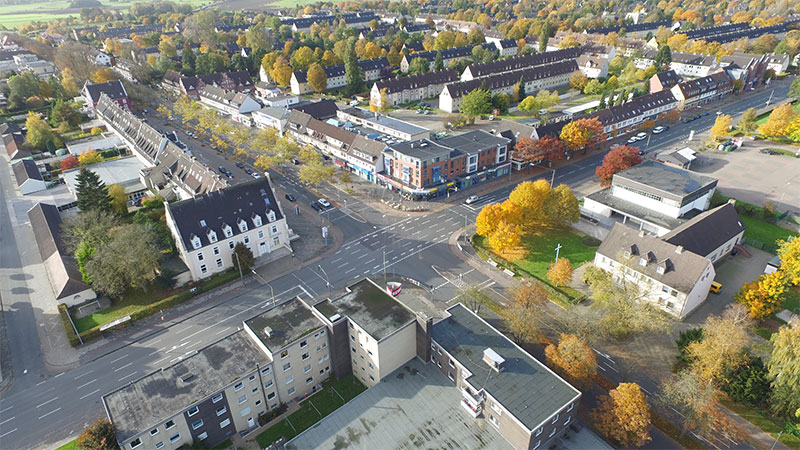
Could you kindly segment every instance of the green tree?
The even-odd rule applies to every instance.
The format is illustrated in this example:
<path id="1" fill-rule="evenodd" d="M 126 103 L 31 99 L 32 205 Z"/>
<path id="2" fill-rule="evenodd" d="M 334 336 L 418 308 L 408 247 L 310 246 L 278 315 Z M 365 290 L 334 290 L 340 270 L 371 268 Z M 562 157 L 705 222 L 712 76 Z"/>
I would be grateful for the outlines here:
<path id="1" fill-rule="evenodd" d="M 32 72 L 24 71 L 20 75 L 12 76 L 8 81 L 9 95 L 17 94 L 26 99 L 33 96 L 38 96 L 40 93 L 40 79 Z"/>
<path id="2" fill-rule="evenodd" d="M 348 92 L 352 94 L 357 93 L 362 91 L 364 87 L 364 75 L 362 70 L 358 64 L 358 59 L 355 50 L 355 41 L 351 41 L 346 48 L 344 56 L 345 73 L 348 85 Z"/>
<path id="3" fill-rule="evenodd" d="M 655 61 L 655 67 L 657 72 L 659 72 L 667 67 L 671 64 L 672 58 L 670 46 L 664 45 L 659 50 L 656 56 Z"/>
<path id="4" fill-rule="evenodd" d="M 796 77 L 792 82 L 789 89 L 788 96 L 794 99 L 800 99 L 800 77 Z"/>
<path id="5" fill-rule="evenodd" d="M 771 380 L 772 392 L 770 398 L 771 410 L 783 417 L 790 418 L 800 407 L 800 344 L 800 321 L 796 317 L 787 325 L 782 326 L 778 331 L 771 336 L 770 341 L 771 349 L 766 361 L 769 379 Z"/>
<path id="6" fill-rule="evenodd" d="M 116 438 L 113 424 L 109 421 L 99 418 L 97 422 L 86 427 L 76 441 L 76 447 L 81 450 L 119 450 Z"/>
<path id="7" fill-rule="evenodd" d="M 494 95 L 493 94 L 491 101 L 492 107 L 499 110 L 503 113 L 507 112 L 508 107 L 511 101 L 510 97 L 504 93 L 499 93 Z"/>
<path id="8" fill-rule="evenodd" d="M 318 185 L 324 182 L 332 180 L 335 175 L 335 167 L 325 164 L 320 154 L 309 145 L 300 149 L 300 155 L 304 163 L 300 168 L 298 175 L 300 181 L 306 184 L 314 186 Z"/>
<path id="9" fill-rule="evenodd" d="M 108 187 L 108 194 L 110 198 L 111 206 L 114 212 L 119 215 L 124 215 L 128 213 L 128 196 L 126 192 L 124 187 L 118 184 L 113 184 Z"/>
<path id="10" fill-rule="evenodd" d="M 678 362 L 687 364 L 691 362 L 690 356 L 688 352 L 688 346 L 692 343 L 702 341 L 704 334 L 703 328 L 693 328 L 688 330 L 680 332 L 676 344 L 679 352 L 677 358 Z"/>
<path id="11" fill-rule="evenodd" d="M 80 211 L 86 211 L 94 209 L 110 212 L 112 210 L 111 201 L 106 186 L 94 172 L 82 167 L 76 179 L 76 194 L 78 198 L 77 205 Z"/>
<path id="12" fill-rule="evenodd" d="M 462 100 L 460 108 L 462 113 L 472 118 L 488 113 L 491 109 L 491 95 L 488 90 L 482 89 L 476 89 L 465 95 Z"/>
<path id="13" fill-rule="evenodd" d="M 747 134 L 751 133 L 757 129 L 757 124 L 758 116 L 756 112 L 755 108 L 749 108 L 743 113 L 740 121 L 738 124 L 739 129 L 744 133 Z M 794 87 L 794 81 L 793 84 Z"/>
<path id="14" fill-rule="evenodd" d="M 241 268 L 242 272 L 247 272 L 253 267 L 255 260 L 253 253 L 243 242 L 238 242 L 233 249 L 232 259 L 233 267 L 237 270 L 239 270 L 239 263 L 241 263 Z"/>
<path id="15" fill-rule="evenodd" d="M 86 265 L 86 271 L 92 282 L 92 286 L 95 290 L 112 297 L 117 297 L 130 288 L 138 288 L 145 289 L 156 277 L 161 255 L 159 244 L 159 237 L 154 227 L 149 224 L 132 223 L 121 226 L 111 230 L 108 240 L 97 247 L 91 259 Z"/>
<path id="16" fill-rule="evenodd" d="M 723 373 L 724 378 L 729 381 L 720 385 L 721 390 L 738 402 L 757 407 L 765 404 L 769 396 L 770 390 L 770 381 L 768 376 L 768 372 L 761 358 L 756 356 L 750 356 L 748 362 L 738 367 L 732 368 L 727 366 Z"/>
<path id="17" fill-rule="evenodd" d="M 539 52 L 546 52 L 551 30 L 550 27 L 549 21 L 546 21 L 542 27 L 539 36 L 539 47 L 538 45 Z"/>
<path id="18" fill-rule="evenodd" d="M 434 64 L 434 71 L 439 71 L 444 69 L 444 65 L 443 60 L 441 53 L 441 51 L 437 51 Z"/>
<path id="19" fill-rule="evenodd" d="M 409 64 L 409 73 L 414 75 L 429 72 L 430 65 L 427 59 L 420 57 L 415 57 L 417 58 L 412 58 Z"/>
<path id="20" fill-rule="evenodd" d="M 183 51 L 181 57 L 181 72 L 185 75 L 189 76 L 193 76 L 196 70 L 196 56 L 194 52 L 188 44 L 187 42 L 183 47 Z"/>
<path id="21" fill-rule="evenodd" d="M 34 112 L 29 112 L 26 119 L 26 124 L 27 132 L 26 137 L 31 146 L 41 150 L 54 150 L 58 148 L 62 145 L 60 139 L 46 122 Z"/>

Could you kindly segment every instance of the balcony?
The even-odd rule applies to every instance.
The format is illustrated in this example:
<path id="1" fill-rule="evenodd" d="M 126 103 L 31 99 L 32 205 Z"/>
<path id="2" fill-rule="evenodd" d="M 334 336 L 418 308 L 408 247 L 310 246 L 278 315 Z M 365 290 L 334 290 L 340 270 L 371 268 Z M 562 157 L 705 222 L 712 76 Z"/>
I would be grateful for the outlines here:
<path id="1" fill-rule="evenodd" d="M 478 406 L 474 407 L 469 404 L 466 399 L 465 399 L 460 402 L 462 407 L 474 418 L 478 418 L 481 414 L 482 409 L 481 406 Z"/>
<path id="2" fill-rule="evenodd" d="M 480 408 L 483 402 L 484 398 L 482 394 L 476 394 L 469 388 L 466 387 L 462 389 L 462 394 L 464 399 L 468 404 L 477 408 Z"/>

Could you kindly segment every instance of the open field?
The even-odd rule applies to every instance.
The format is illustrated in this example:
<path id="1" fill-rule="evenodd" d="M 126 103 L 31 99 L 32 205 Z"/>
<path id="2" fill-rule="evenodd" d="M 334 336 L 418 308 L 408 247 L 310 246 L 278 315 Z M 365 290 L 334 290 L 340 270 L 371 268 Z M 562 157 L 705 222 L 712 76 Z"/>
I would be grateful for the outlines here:
<path id="1" fill-rule="evenodd" d="M 69 8 L 70 2 L 65 0 L 50 1 L 38 2 L 28 4 L 8 5 L 0 5 L 0 25 L 10 28 L 15 28 L 25 24 L 37 21 L 46 21 L 64 18 L 71 15 L 78 16 L 81 8 Z M 108 0 L 100 0 L 104 7 L 111 9 L 128 9 L 135 1 L 126 1 L 112 2 Z M 176 0 L 176 3 L 187 3 L 193 6 L 198 6 L 212 3 L 208 0 Z"/>

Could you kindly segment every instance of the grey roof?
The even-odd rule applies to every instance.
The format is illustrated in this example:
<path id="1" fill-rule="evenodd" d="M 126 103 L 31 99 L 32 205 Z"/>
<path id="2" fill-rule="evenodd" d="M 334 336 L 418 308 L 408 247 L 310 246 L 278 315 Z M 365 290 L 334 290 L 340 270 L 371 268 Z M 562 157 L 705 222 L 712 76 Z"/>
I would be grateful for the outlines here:
<path id="1" fill-rule="evenodd" d="M 682 293 L 688 293 L 692 290 L 707 268 L 712 263 L 709 259 L 653 236 L 647 235 L 625 225 L 616 222 L 596 252 L 626 266 Z M 647 265 L 641 266 L 640 259 L 645 259 Z M 664 268 L 664 273 L 659 273 L 659 267 Z"/>
<path id="2" fill-rule="evenodd" d="M 585 197 L 609 207 L 613 210 L 663 228 L 670 229 L 675 228 L 684 223 L 685 219 L 671 217 L 638 204 L 613 195 L 610 188 L 604 188 Z"/>
<path id="3" fill-rule="evenodd" d="M 415 320 L 415 315 L 400 302 L 403 298 L 395 299 L 370 279 L 366 278 L 348 287 L 349 292 L 333 300 L 328 299 L 313 306 L 329 320 L 335 313 L 348 318 L 356 323 L 375 339 L 379 341 L 402 327 Z"/>
<path id="4" fill-rule="evenodd" d="M 535 53 L 498 60 L 484 63 L 470 64 L 465 70 L 469 70 L 473 77 L 478 77 L 530 67 L 548 64 L 570 59 L 576 59 L 581 53 L 582 49 L 578 46 L 554 51 Z"/>
<path id="5" fill-rule="evenodd" d="M 605 126 L 617 124 L 629 119 L 639 117 L 648 113 L 654 116 L 653 112 L 658 108 L 677 103 L 677 101 L 670 90 L 662 90 L 657 92 L 636 97 L 620 105 L 613 106 L 575 118 L 596 118 Z"/>
<path id="6" fill-rule="evenodd" d="M 713 66 L 716 62 L 716 56 L 712 55 L 700 54 L 676 51 L 671 53 L 672 57 L 671 61 L 677 63 L 704 66 Z M 642 51 L 642 58 L 646 59 L 655 60 L 659 50 L 649 49 Z"/>
<path id="7" fill-rule="evenodd" d="M 447 309 L 450 316 L 434 324 L 432 328 L 432 339 L 468 370 L 472 375 L 465 380 L 477 390 L 483 389 L 501 404 L 529 430 L 534 430 L 555 413 L 579 397 L 581 393 L 546 367 L 546 366 L 516 345 L 510 340 L 460 303 Z M 505 359 L 504 370 L 497 372 L 483 361 L 483 351 L 490 348 Z"/>
<path id="8" fill-rule="evenodd" d="M 683 94 L 687 99 L 712 91 L 725 90 L 733 90 L 733 84 L 728 75 L 723 71 L 708 75 L 704 77 L 689 80 L 682 82 L 677 85 Z M 722 58 L 719 64 L 723 64 Z"/>
<path id="9" fill-rule="evenodd" d="M 86 167 L 86 169 L 95 173 L 106 186 L 110 186 L 114 184 L 120 185 L 124 188 L 126 193 L 130 193 L 140 191 L 147 188 L 141 183 L 140 176 L 140 172 L 145 166 L 139 159 L 134 156 L 127 156 L 129 157 L 117 158 L 97 163 Z M 77 192 L 77 178 L 80 172 L 80 167 L 62 172 L 62 176 L 65 182 L 73 192 Z"/>
<path id="10" fill-rule="evenodd" d="M 253 220 L 256 215 L 260 216 L 261 221 L 265 226 L 268 222 L 267 215 L 269 211 L 274 211 L 277 220 L 283 218 L 282 213 L 278 205 L 268 178 L 264 177 L 235 185 L 227 188 L 211 192 L 207 194 L 168 205 L 168 208 L 183 242 L 187 249 L 193 249 L 192 240 L 193 235 L 199 237 L 202 247 L 211 244 L 208 234 L 209 231 L 215 231 L 218 241 L 226 239 L 223 230 L 224 225 L 230 226 L 234 236 L 241 234 L 236 221 L 242 220 L 246 222 L 248 230 L 256 228 Z"/>
<path id="11" fill-rule="evenodd" d="M 26 159 L 16 163 L 12 166 L 17 184 L 21 186 L 25 182 L 32 179 L 33 180 L 44 181 L 34 160 Z"/>
<path id="12" fill-rule="evenodd" d="M 259 315 L 243 321 L 245 324 L 256 336 L 273 354 L 313 331 L 325 326 L 323 322 L 316 317 L 309 308 L 304 305 L 302 301 L 295 299 L 277 306 Z M 267 336 L 267 328 L 269 328 L 270 336 Z"/>
<path id="13" fill-rule="evenodd" d="M 452 151 L 451 149 L 440 145 L 427 139 L 418 139 L 420 140 L 396 143 L 388 146 L 390 151 L 394 151 L 406 156 L 423 160 L 429 160 L 437 157 L 447 159 Z"/>
<path id="14" fill-rule="evenodd" d="M 474 130 L 458 135 L 439 140 L 438 144 L 445 147 L 448 147 L 469 155 L 478 153 L 484 150 L 510 144 L 511 140 L 504 137 L 494 135 L 483 130 Z"/>
<path id="15" fill-rule="evenodd" d="M 745 231 L 746 227 L 741 221 L 733 203 L 727 203 L 702 213 L 662 236 L 661 239 L 674 245 L 681 245 L 687 250 L 702 256 L 707 256 L 734 237 Z"/>
<path id="16" fill-rule="evenodd" d="M 570 59 L 553 63 L 516 70 L 498 73 L 479 78 L 475 78 L 469 81 L 457 82 L 446 85 L 444 89 L 448 91 L 451 98 L 455 98 L 463 96 L 485 84 L 489 91 L 511 86 L 521 81 L 526 82 L 558 76 L 566 75 L 578 70 L 576 60 Z"/>
<path id="17" fill-rule="evenodd" d="M 651 160 L 646 160 L 639 164 L 614 175 L 612 184 L 616 184 L 621 181 L 642 187 L 651 192 L 656 191 L 678 200 L 707 187 L 716 187 L 718 180 L 711 177 L 687 170 L 673 167 Z"/>
<path id="18" fill-rule="evenodd" d="M 94 84 L 87 82 L 84 87 L 84 88 L 88 93 L 93 102 L 96 103 L 99 101 L 101 94 L 105 93 L 107 95 L 112 99 L 126 98 L 128 95 L 121 81 L 117 80 L 107 82 Z"/>
<path id="19" fill-rule="evenodd" d="M 61 217 L 57 207 L 51 204 L 38 203 L 27 212 L 40 255 L 43 262 L 56 298 L 58 300 L 70 297 L 75 294 L 85 291 L 90 288 L 82 280 L 81 274 L 71 253 L 66 248 L 61 238 Z"/>
<path id="20" fill-rule="evenodd" d="M 103 396 L 109 417 L 115 426 L 118 441 L 126 441 L 141 433 L 156 427 L 167 418 L 175 415 L 223 389 L 238 379 L 256 370 L 258 365 L 268 363 L 268 358 L 244 331 L 240 331 L 196 351 L 197 353 L 161 370 L 153 372 Z"/>
<path id="21" fill-rule="evenodd" d="M 409 63 L 417 58 L 422 58 L 431 62 L 435 61 L 437 54 L 440 53 L 445 64 L 449 59 L 470 57 L 475 46 L 479 46 L 485 49 L 495 51 L 497 50 L 496 45 L 489 43 L 484 43 L 477 45 L 471 45 L 460 47 L 455 47 L 441 50 L 425 51 L 411 54 L 404 57 Z"/>
<path id="22" fill-rule="evenodd" d="M 325 120 L 336 116 L 336 111 L 338 111 L 338 107 L 334 100 L 326 99 L 315 102 L 302 102 L 289 106 L 289 109 L 301 111 L 318 120 Z"/>
<path id="23" fill-rule="evenodd" d="M 673 70 L 667 70 L 654 75 L 660 83 L 664 89 L 668 89 L 677 84 L 681 82 L 681 77 Z"/>
<path id="24" fill-rule="evenodd" d="M 661 26 L 670 27 L 672 24 L 670 20 L 663 20 L 661 21 L 646 22 L 635 24 L 627 24 L 603 27 L 588 29 L 585 32 L 590 34 L 594 33 L 601 34 L 607 34 L 613 32 L 619 32 L 622 28 L 628 33 L 641 31 L 654 30 Z"/>
<path id="25" fill-rule="evenodd" d="M 458 76 L 453 70 L 447 69 L 440 71 L 428 72 L 412 76 L 378 80 L 375 84 L 379 90 L 387 89 L 387 93 L 401 92 L 405 90 L 422 88 L 432 85 L 443 84 L 459 80 Z"/>
<path id="26" fill-rule="evenodd" d="M 390 67 L 390 65 L 386 57 L 382 57 L 366 60 L 359 60 L 358 64 L 362 71 L 365 72 L 375 70 L 379 70 Z M 324 70 L 328 79 L 346 75 L 345 64 L 337 65 L 323 66 L 323 70 Z M 299 83 L 303 83 L 307 82 L 307 71 L 303 70 L 293 72 L 293 74 Z"/>
<path id="27" fill-rule="evenodd" d="M 351 107 L 342 110 L 342 112 L 359 118 L 372 123 L 388 128 L 413 135 L 426 132 L 427 129 L 399 119 L 393 118 L 384 114 L 374 114 L 362 108 Z"/>
<path id="28" fill-rule="evenodd" d="M 22 131 L 18 124 L 11 122 L 6 122 L 1 124 L 0 125 L 0 135 L 5 135 L 13 133 L 18 133 Z"/>
<path id="29" fill-rule="evenodd" d="M 709 27 L 701 28 L 693 30 L 680 31 L 681 34 L 685 34 L 688 39 L 701 39 L 713 36 L 749 29 L 750 27 L 748 23 L 744 22 L 740 23 L 735 23 Z"/>
<path id="30" fill-rule="evenodd" d="M 13 160 L 30 156 L 30 152 L 22 148 L 22 144 L 24 143 L 24 139 L 20 133 L 13 133 L 9 134 L 3 135 L 2 141 L 9 158 Z"/>

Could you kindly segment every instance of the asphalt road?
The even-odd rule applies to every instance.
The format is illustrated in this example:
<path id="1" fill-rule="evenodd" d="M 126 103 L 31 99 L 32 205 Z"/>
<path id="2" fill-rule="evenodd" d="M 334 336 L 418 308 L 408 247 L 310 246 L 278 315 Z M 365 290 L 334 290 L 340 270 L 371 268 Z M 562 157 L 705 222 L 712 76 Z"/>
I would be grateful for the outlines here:
<path id="1" fill-rule="evenodd" d="M 220 296 L 214 306 L 206 310 L 189 314 L 173 325 L 155 327 L 153 334 L 118 350 L 84 363 L 78 369 L 56 374 L 33 386 L 13 389 L 0 403 L 0 449 L 50 448 L 53 443 L 78 434 L 83 426 L 105 415 L 100 402 L 100 396 L 151 372 L 174 363 L 203 347 L 237 330 L 242 321 L 272 306 L 274 302 L 281 303 L 297 296 L 314 297 L 342 288 L 352 281 L 367 274 L 394 273 L 411 277 L 435 287 L 433 301 L 444 309 L 457 297 L 465 286 L 492 287 L 493 282 L 480 272 L 473 270 L 450 251 L 446 240 L 466 223 L 473 223 L 481 205 L 503 199 L 512 188 L 503 188 L 484 196 L 475 205 L 458 204 L 439 212 L 402 219 L 386 217 L 352 197 L 328 187 L 321 190 L 338 205 L 324 214 L 345 231 L 345 243 L 339 250 L 318 263 L 272 281 L 270 288 L 251 278 L 247 286 Z M 577 184 L 592 178 L 604 154 L 596 154 L 559 169 L 555 173 L 555 184 Z M 652 137 L 648 151 L 654 151 L 686 138 L 692 128 L 699 131 L 712 125 L 715 118 L 712 114 L 689 124 L 677 124 L 666 132 Z M 224 165 L 244 180 L 245 175 L 225 159 L 214 160 L 216 152 L 189 140 L 193 153 L 211 166 Z M 302 188 L 291 174 L 283 176 L 277 174 L 272 177 L 276 183 L 295 194 L 306 205 L 317 197 Z M 764 90 L 744 96 L 736 105 L 721 108 L 724 113 L 739 113 L 752 106 L 764 103 L 771 91 Z M 15 330 L 12 325 L 9 329 L 12 347 L 31 333 L 27 330 Z M 614 371 L 613 355 L 600 359 L 601 371 Z M 8 218 L 0 220 L 0 231 L 9 227 Z M 12 352 L 12 356 L 17 357 L 24 352 L 24 347 Z M 14 267 L 14 261 L 5 259 L 4 267 Z M 550 180 L 550 172 L 540 176 Z M 646 389 L 656 387 L 643 382 Z M 781 98 L 777 89 L 774 98 Z M 788 90 L 788 83 L 781 89 Z"/>

